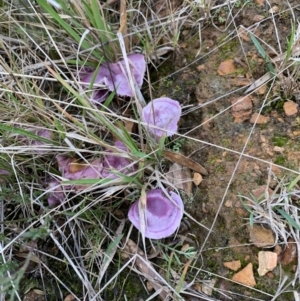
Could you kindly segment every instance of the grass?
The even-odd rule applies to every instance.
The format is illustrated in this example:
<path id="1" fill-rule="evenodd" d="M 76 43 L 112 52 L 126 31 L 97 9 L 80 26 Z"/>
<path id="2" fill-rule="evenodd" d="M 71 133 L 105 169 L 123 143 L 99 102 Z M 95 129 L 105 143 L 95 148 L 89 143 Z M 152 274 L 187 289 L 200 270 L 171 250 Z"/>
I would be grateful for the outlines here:
<path id="1" fill-rule="evenodd" d="M 290 236 L 297 242 L 299 229 L 298 213 L 299 205 L 298 170 L 284 167 L 286 160 L 293 160 L 288 146 L 298 143 L 297 137 L 290 134 L 288 128 L 298 129 L 294 123 L 280 123 L 279 118 L 285 118 L 282 112 L 261 130 L 256 123 L 233 124 L 230 111 L 232 95 L 243 96 L 246 88 L 234 86 L 228 76 L 229 86 L 219 86 L 216 95 L 213 84 L 219 80 L 215 69 L 215 63 L 234 54 L 243 62 L 244 78 L 251 77 L 257 84 L 248 87 L 248 94 L 253 96 L 259 84 L 267 84 L 267 92 L 253 104 L 259 113 L 270 104 L 285 99 L 299 100 L 299 63 L 298 59 L 299 27 L 295 15 L 300 6 L 294 1 L 286 1 L 275 14 L 269 14 L 267 8 L 258 8 L 253 1 L 225 1 L 221 4 L 215 4 L 211 1 L 186 1 L 177 7 L 173 1 L 166 1 L 163 6 L 155 5 L 150 1 L 126 1 L 126 6 L 115 3 L 95 1 L 50 2 L 38 0 L 37 3 L 1 1 L 0 6 L 0 78 L 1 149 L 0 154 L 0 300 L 23 300 L 24 296 L 36 289 L 47 300 L 64 300 L 70 293 L 74 300 L 133 300 L 138 297 L 150 300 L 160 299 L 181 300 L 190 296 L 207 300 L 219 300 L 226 295 L 236 300 L 284 300 L 288 293 L 297 291 L 299 283 L 299 263 L 296 273 L 281 277 L 279 265 L 274 272 L 275 278 L 270 287 L 266 278 L 257 279 L 259 289 L 231 283 L 231 274 L 221 271 L 222 262 L 242 257 L 246 265 L 248 254 L 255 266 L 256 249 L 250 248 L 246 237 L 239 237 L 241 226 L 248 222 L 265 224 L 274 231 L 277 243 L 285 244 Z M 145 240 L 126 218 L 131 203 L 138 199 L 142 190 L 158 187 L 177 188 L 165 178 L 171 163 L 162 156 L 165 148 L 180 152 L 203 165 L 210 173 L 198 187 L 194 187 L 184 219 L 186 227 L 181 226 L 176 236 L 162 240 Z M 136 97 L 123 99 L 112 93 L 100 107 L 90 102 L 90 91 L 83 91 L 77 72 L 83 67 L 98 68 L 104 62 L 115 62 L 125 53 L 139 52 L 144 54 L 148 64 L 142 91 L 134 90 Z M 122 174 L 116 179 L 84 179 L 71 181 L 62 178 L 55 157 L 59 154 L 68 154 L 87 165 L 95 159 L 107 155 L 109 150 L 138 165 L 138 170 L 128 175 Z M 141 122 L 140 111 L 144 103 L 163 94 L 179 100 L 183 108 L 179 133 L 170 139 L 155 141 Z M 54 208 L 48 207 L 49 183 L 53 178 L 63 182 L 67 195 L 66 201 Z M 265 13 L 265 19 L 244 26 L 251 37 L 247 43 L 238 34 L 242 14 L 247 19 L 249 9 Z M 274 188 L 274 194 L 254 200 L 246 196 L 256 187 L 257 175 Z M 176 89 L 192 78 L 194 82 L 203 82 L 205 77 L 210 77 L 202 96 L 205 101 L 198 105 L 194 95 L 195 88 Z M 237 203 L 229 208 L 226 201 L 233 200 L 240 192 L 247 201 L 250 220 L 246 221 L 236 213 Z M 270 155 L 270 145 L 286 146 L 284 162 Z M 293 23 L 286 22 L 286 42 L 277 21 L 282 14 L 290 14 Z M 211 296 L 205 295 L 199 288 L 208 281 L 214 284 Z M 121 152 L 112 145 L 117 138 L 126 145 L 128 152 Z M 255 30 L 272 26 L 272 39 L 263 33 L 259 36 Z M 251 72 L 258 74 L 264 69 L 272 75 L 263 79 L 253 78 Z M 88 185 L 84 191 L 67 191 L 69 185 Z M 166 76 L 159 77 L 164 64 L 174 71 Z M 203 73 L 194 71 L 201 62 L 207 67 Z M 286 126 L 287 136 L 273 133 Z M 48 130 L 51 138 L 41 137 L 38 132 Z M 145 279 L 155 290 L 145 289 Z M 277 173 L 268 173 L 268 169 L 276 166 Z M 270 115 L 277 116 L 273 106 Z M 184 64 L 185 56 L 190 59 Z"/>
<path id="2" fill-rule="evenodd" d="M 257 199 L 253 199 L 242 196 L 241 197 L 249 202 L 247 206 L 243 200 L 243 204 L 250 213 L 249 221 L 251 226 L 255 223 L 265 225 L 271 228 L 275 236 L 275 245 L 282 242 L 286 246 L 290 237 L 296 245 L 299 254 L 299 246 L 297 242 L 299 241 L 299 232 L 300 228 L 299 223 L 299 209 L 297 201 L 300 193 L 298 184 L 300 176 L 299 176 L 294 179 L 285 181 L 285 179 L 282 179 L 270 194 L 267 190 Z M 299 281 L 300 272 L 299 271 L 300 268 L 298 263 L 296 272 L 294 277 L 293 284 Z M 270 174 L 270 178 L 275 176 Z"/>

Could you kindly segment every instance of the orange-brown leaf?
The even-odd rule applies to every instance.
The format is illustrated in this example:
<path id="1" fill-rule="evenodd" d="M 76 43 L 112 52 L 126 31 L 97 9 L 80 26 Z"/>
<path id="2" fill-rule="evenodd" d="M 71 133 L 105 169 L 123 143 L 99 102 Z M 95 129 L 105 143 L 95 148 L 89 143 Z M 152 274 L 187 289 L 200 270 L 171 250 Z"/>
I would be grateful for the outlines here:
<path id="1" fill-rule="evenodd" d="M 174 163 L 177 163 L 181 165 L 189 168 L 196 172 L 197 172 L 203 175 L 208 175 L 208 173 L 205 169 L 204 167 L 203 167 L 198 163 L 193 160 L 186 157 L 180 154 L 167 150 L 163 150 L 163 154 L 166 159 Z"/>

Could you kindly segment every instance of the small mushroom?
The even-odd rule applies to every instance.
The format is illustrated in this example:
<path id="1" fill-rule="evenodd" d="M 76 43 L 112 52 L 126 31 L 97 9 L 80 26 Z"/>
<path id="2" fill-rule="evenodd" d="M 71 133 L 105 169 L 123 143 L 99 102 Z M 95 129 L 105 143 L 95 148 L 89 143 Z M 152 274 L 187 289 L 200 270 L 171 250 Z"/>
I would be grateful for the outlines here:
<path id="1" fill-rule="evenodd" d="M 57 180 L 54 179 L 50 181 L 48 187 L 49 192 L 48 201 L 49 207 L 54 207 L 57 205 L 58 205 L 64 201 L 66 196 L 60 184 Z"/>
<path id="2" fill-rule="evenodd" d="M 4 169 L 0 169 L 0 175 L 9 175 L 10 173 L 8 170 Z"/>
<path id="3" fill-rule="evenodd" d="M 153 100 L 149 102 L 147 106 L 143 108 L 142 113 L 142 121 L 148 124 L 148 129 L 153 135 L 158 137 L 162 137 L 163 135 L 170 136 L 177 132 L 178 128 L 178 124 L 181 114 L 181 107 L 178 101 L 165 97 L 161 97 L 163 98 L 158 98 Z M 154 128 L 153 126 L 157 127 L 159 128 Z"/>
<path id="4" fill-rule="evenodd" d="M 36 146 L 38 147 L 34 149 L 34 151 L 35 153 L 40 155 L 45 153 L 45 151 L 43 148 L 39 148 L 39 146 L 42 146 L 47 144 L 46 142 L 39 140 L 37 140 L 28 136 L 24 135 L 17 135 L 17 137 L 18 141 L 25 145 Z M 53 137 L 53 133 L 50 130 L 42 128 L 43 129 L 35 128 L 27 128 L 26 131 L 42 138 L 44 138 L 50 141 L 52 141 Z"/>
<path id="5" fill-rule="evenodd" d="M 95 76 L 94 84 L 104 85 L 104 88 L 96 88 L 92 91 L 91 96 L 91 101 L 98 102 L 102 102 L 107 98 L 109 91 L 115 91 L 120 96 L 124 96 L 132 97 L 133 95 L 132 90 L 130 86 L 124 59 L 122 59 L 116 63 L 103 63 L 100 67 L 96 76 L 94 70 L 90 68 L 83 68 L 79 75 L 80 81 L 87 84 L 82 86 L 87 89 Z M 138 86 L 141 87 L 143 83 L 143 80 L 146 68 L 146 62 L 143 54 L 134 53 L 127 56 L 132 74 Z"/>
<path id="6" fill-rule="evenodd" d="M 48 139 L 50 142 L 53 138 L 53 132 L 47 129 L 41 129 L 39 130 L 33 131 L 36 135 L 40 136 L 40 137 Z M 41 146 L 46 144 L 45 142 L 36 140 L 33 140 L 31 144 L 31 145 L 36 146 Z M 37 148 L 36 153 L 41 154 L 42 154 L 46 151 Z"/>
<path id="7" fill-rule="evenodd" d="M 181 197 L 177 194 L 171 191 L 169 192 L 171 200 L 165 195 L 161 189 L 154 189 L 147 192 L 146 197 L 145 220 L 146 218 L 145 237 L 153 239 L 159 239 L 167 237 L 173 234 L 179 226 L 183 216 L 184 206 Z M 139 213 L 138 203 L 140 199 L 132 204 L 129 210 L 128 217 L 134 226 L 141 232 L 141 223 Z"/>
<path id="8" fill-rule="evenodd" d="M 119 177 L 118 173 L 122 174 L 126 174 L 126 175 L 136 170 L 136 165 L 132 165 L 131 167 L 127 167 L 132 163 L 128 159 L 116 154 L 110 154 L 108 155 L 104 155 L 102 161 L 103 169 L 101 173 L 103 178 L 110 178 L 114 179 Z M 128 150 L 124 143 L 120 141 L 116 141 L 114 146 L 122 152 L 127 154 Z"/>
<path id="9" fill-rule="evenodd" d="M 94 159 L 91 163 L 85 162 L 79 162 L 75 159 L 62 155 L 57 155 L 56 158 L 58 163 L 59 169 L 63 177 L 69 180 L 92 179 L 98 179 L 102 177 L 101 172 L 103 167 L 100 159 Z M 89 185 L 74 185 L 74 190 L 80 191 L 86 189 Z"/>

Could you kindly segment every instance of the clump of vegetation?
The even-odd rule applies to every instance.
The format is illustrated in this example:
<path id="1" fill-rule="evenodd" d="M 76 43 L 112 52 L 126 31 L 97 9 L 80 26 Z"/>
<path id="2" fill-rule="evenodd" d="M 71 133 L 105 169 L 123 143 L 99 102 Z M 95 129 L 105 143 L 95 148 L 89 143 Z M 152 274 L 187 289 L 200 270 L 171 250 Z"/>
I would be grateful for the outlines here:
<path id="1" fill-rule="evenodd" d="M 0 300 L 22 300 L 35 293 L 46 300 L 68 299 L 81 300 L 132 300 L 143 295 L 147 299 L 180 300 L 188 296 L 210 300 L 219 300 L 221 295 L 234 296 L 235 292 L 219 289 L 218 280 L 232 277 L 218 274 L 219 262 L 212 256 L 223 247 L 213 245 L 205 255 L 207 241 L 220 230 L 227 231 L 224 221 L 218 230 L 214 229 L 228 191 L 248 142 L 243 142 L 242 151 L 231 143 L 237 132 L 227 131 L 230 118 L 223 122 L 221 136 L 213 122 L 231 108 L 210 110 L 216 113 L 204 122 L 197 116 L 191 129 L 184 128 L 190 113 L 216 103 L 221 99 L 195 99 L 193 90 L 199 79 L 195 72 L 187 83 L 188 93 L 181 87 L 182 79 L 177 77 L 179 72 L 189 67 L 181 53 L 185 51 L 199 73 L 204 67 L 199 65 L 211 53 L 229 49 L 228 56 L 240 46 L 237 18 L 244 8 L 256 5 L 250 1 L 172 1 L 122 1 L 76 0 L 69 2 L 59 0 L 15 1 L 4 0 L 0 4 L 0 78 L 0 140 Z M 255 37 L 251 39 L 273 76 L 280 78 L 280 88 L 296 99 L 297 86 L 293 85 L 288 89 L 281 76 L 295 78 L 293 84 L 297 83 L 297 54 L 294 49 L 299 36 L 299 28 L 293 27 L 283 65 L 277 66 Z M 292 202 L 298 195 L 290 194 L 296 185 L 294 181 L 293 188 L 282 186 L 276 190 L 275 222 L 289 223 L 296 234 L 296 207 Z M 217 150 L 206 162 L 207 166 L 214 159 L 210 174 L 191 156 L 206 158 L 200 151 L 205 145 Z M 201 36 L 204 25 L 210 25 L 220 32 L 233 29 L 219 45 L 217 36 L 212 35 Z M 208 200 L 203 204 L 204 193 L 215 190 L 228 180 L 222 200 Z M 209 185 L 194 197 L 194 192 L 203 179 L 201 175 L 218 177 L 218 184 Z M 269 209 L 264 202 L 256 202 L 251 209 L 253 222 L 262 222 L 262 217 L 253 213 Z M 225 152 L 232 152 L 232 157 L 239 155 L 236 168 L 229 167 Z M 237 58 L 242 67 L 233 76 L 243 76 L 249 66 Z M 278 239 L 288 231 L 286 225 L 278 227 Z M 193 141 L 193 148 L 185 155 L 183 150 L 189 141 Z M 160 77 L 160 65 L 168 64 L 167 73 Z M 160 85 L 151 82 L 151 78 L 164 82 L 163 90 L 158 91 Z M 202 39 L 214 49 L 202 49 Z M 231 180 L 224 178 L 229 169 L 233 172 Z M 213 203 L 220 207 L 211 210 L 205 208 Z M 134 282 L 133 296 L 127 295 L 131 287 Z M 184 203 L 189 204 L 189 212 L 184 212 Z M 178 165 L 170 178 L 171 166 Z M 179 62 L 183 69 L 173 68 Z M 172 89 L 172 100 L 166 89 Z M 212 285 L 210 293 L 203 288 Z M 181 195 L 186 195 L 186 202 L 182 202 Z M 197 42 L 197 46 L 189 45 L 190 41 Z M 226 250 L 226 258 L 230 259 L 230 252 Z M 146 278 L 149 289 L 143 287 Z M 184 175 L 182 165 L 189 172 Z M 221 142 L 216 142 L 215 137 L 221 137 Z M 264 161 L 256 156 L 253 161 Z M 214 83 L 218 90 L 222 85 Z M 269 291 L 260 294 L 270 296 Z"/>
<path id="2" fill-rule="evenodd" d="M 285 180 L 284 178 L 278 182 L 277 186 L 270 192 L 270 189 L 267 185 L 265 192 L 260 196 L 257 199 L 244 196 L 240 196 L 241 199 L 244 206 L 250 214 L 249 221 L 251 227 L 255 224 L 261 224 L 268 227 L 273 231 L 275 238 L 274 245 L 282 243 L 287 247 L 290 238 L 296 246 L 298 255 L 300 250 L 299 239 L 299 232 L 300 228 L 299 223 L 299 213 L 300 209 L 299 204 L 300 190 L 298 184 L 300 180 L 300 176 L 298 176 L 292 180 Z M 298 263 L 294 278 L 292 280 L 293 286 L 300 278 L 300 265 Z M 270 177 L 275 176 L 270 173 Z"/>

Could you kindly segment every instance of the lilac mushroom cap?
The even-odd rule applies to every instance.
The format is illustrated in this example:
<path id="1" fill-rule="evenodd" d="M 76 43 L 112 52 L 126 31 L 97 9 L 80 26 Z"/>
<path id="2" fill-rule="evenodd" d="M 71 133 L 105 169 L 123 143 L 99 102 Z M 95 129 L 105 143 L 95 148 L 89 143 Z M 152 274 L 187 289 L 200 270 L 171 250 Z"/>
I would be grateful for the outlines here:
<path id="1" fill-rule="evenodd" d="M 173 201 L 169 200 L 169 198 L 164 195 L 162 189 L 154 189 L 147 192 L 147 201 L 145 214 L 146 218 L 146 222 L 145 237 L 153 239 L 159 239 L 167 237 L 173 234 L 179 226 L 183 215 L 184 208 L 182 200 L 180 196 L 172 191 L 169 193 Z M 139 200 L 132 204 L 129 210 L 128 217 L 134 226 L 140 231 L 140 219 L 138 205 Z"/>
<path id="2" fill-rule="evenodd" d="M 45 138 L 51 141 L 53 139 L 53 135 L 52 131 L 51 131 L 47 129 L 42 129 L 38 130 L 35 130 L 34 133 L 39 136 L 43 138 Z M 46 144 L 45 142 L 41 141 L 33 140 L 32 143 L 32 145 L 37 146 L 41 146 Z M 44 150 L 37 150 L 37 153 L 42 154 L 44 153 Z"/>
<path id="3" fill-rule="evenodd" d="M 4 169 L 0 169 L 0 175 L 9 175 L 10 173 L 8 170 Z"/>
<path id="4" fill-rule="evenodd" d="M 55 206 L 60 204 L 61 203 L 65 200 L 65 194 L 60 184 L 57 180 L 54 179 L 49 182 L 48 189 L 50 190 L 49 192 L 48 203 L 50 207 L 55 207 Z"/>
<path id="5" fill-rule="evenodd" d="M 111 79 L 111 75 L 108 68 L 107 69 L 107 64 L 104 64 L 100 66 L 100 67 L 94 81 L 94 84 L 98 84 L 106 86 L 108 86 L 110 80 L 108 79 Z M 80 81 L 87 84 L 82 86 L 84 89 L 88 89 L 93 78 L 95 70 L 91 68 L 84 68 L 80 71 L 79 75 Z M 91 101 L 96 102 L 101 102 L 105 100 L 108 95 L 109 91 L 108 88 L 96 88 L 91 92 L 90 99 Z"/>
<path id="6" fill-rule="evenodd" d="M 177 132 L 178 128 L 178 124 L 181 114 L 181 107 L 178 101 L 165 97 L 161 97 L 163 98 L 158 98 L 153 100 L 149 102 L 147 106 L 143 108 L 142 113 L 142 121 L 148 124 L 148 129 L 154 136 L 161 137 L 165 134 L 167 137 L 172 135 Z M 166 130 L 157 129 L 152 126 L 155 126 Z"/>
<path id="7" fill-rule="evenodd" d="M 118 90 L 116 90 L 118 95 L 123 96 L 127 96 L 132 97 L 133 95 L 132 90 L 129 83 L 129 79 L 127 75 L 127 71 L 124 58 L 117 63 L 118 67 L 120 71 L 115 73 L 113 77 L 114 83 L 114 87 Z M 146 62 L 144 56 L 144 55 L 135 53 L 137 54 L 131 54 L 127 56 L 132 74 L 139 88 L 142 86 L 143 82 L 144 75 L 146 70 Z"/>
<path id="8" fill-rule="evenodd" d="M 26 145 L 37 146 L 34 150 L 37 154 L 44 154 L 46 150 L 42 148 L 38 148 L 39 145 L 40 146 L 47 145 L 47 143 L 43 141 L 33 139 L 23 135 L 17 135 L 17 138 L 21 143 Z M 47 129 L 27 128 L 27 131 L 32 133 L 38 136 L 50 140 L 48 141 L 52 141 L 53 137 L 53 132 Z M 17 128 L 19 128 L 18 125 Z"/>
<path id="9" fill-rule="evenodd" d="M 89 163 L 84 163 L 82 164 L 78 163 L 76 159 L 72 158 L 62 155 L 57 155 L 56 158 L 58 163 L 59 169 L 63 177 L 69 180 L 92 179 L 98 179 L 102 177 L 101 172 L 103 167 L 100 159 L 95 159 Z M 89 187 L 89 185 L 74 185 L 74 189 L 78 191 L 83 190 Z"/>
<path id="10" fill-rule="evenodd" d="M 101 102 L 105 100 L 109 92 L 116 90 L 116 93 L 120 96 L 127 96 L 132 97 L 133 95 L 129 82 L 127 71 L 124 58 L 116 63 L 103 63 L 100 67 L 94 81 L 94 84 L 101 84 L 106 86 L 106 89 L 102 89 L 96 88 L 91 94 L 91 100 L 95 102 Z M 146 69 L 146 62 L 143 54 L 130 54 L 127 56 L 129 63 L 131 72 L 138 86 L 141 87 L 143 83 L 143 80 Z M 94 70 L 89 68 L 83 68 L 79 75 L 81 82 L 88 83 L 83 87 L 88 88 L 93 78 L 94 74 Z"/>
<path id="11" fill-rule="evenodd" d="M 129 168 L 127 167 L 131 164 L 130 160 L 119 155 L 113 154 L 103 155 L 102 165 L 103 163 L 102 177 L 105 178 L 110 178 L 114 179 L 119 178 L 119 177 L 118 173 L 124 174 L 128 174 L 136 170 L 136 166 L 134 165 Z M 127 154 L 128 150 L 124 143 L 120 141 L 116 141 L 115 143 L 115 147 L 121 151 L 122 151 Z"/>

